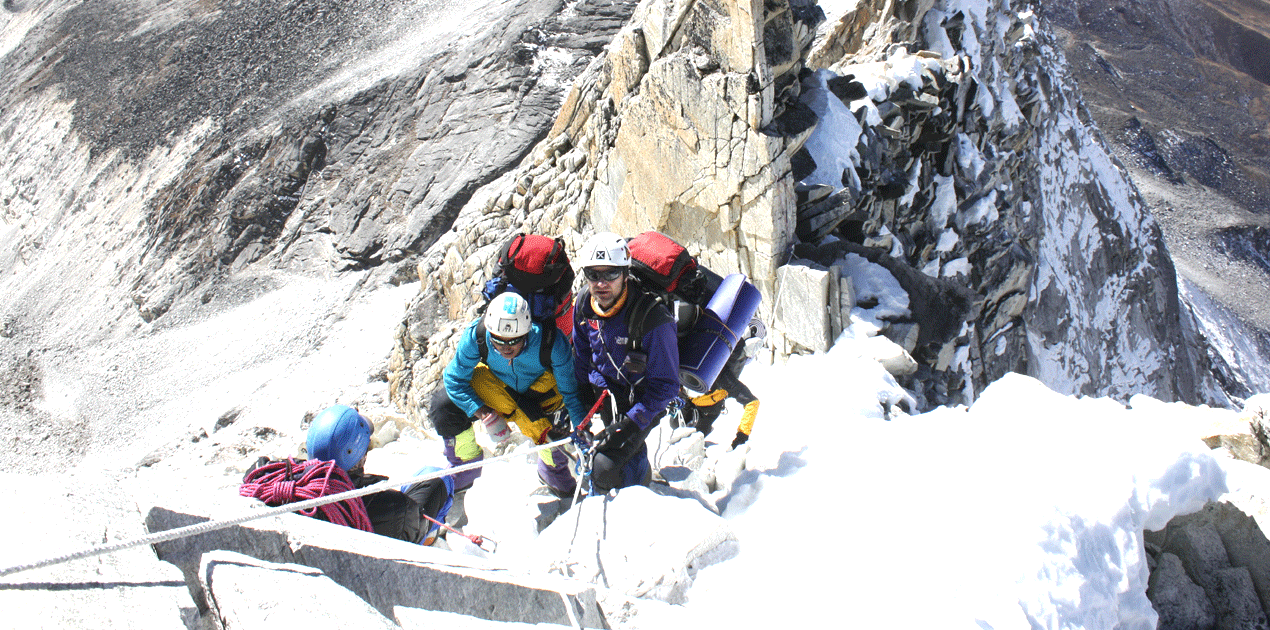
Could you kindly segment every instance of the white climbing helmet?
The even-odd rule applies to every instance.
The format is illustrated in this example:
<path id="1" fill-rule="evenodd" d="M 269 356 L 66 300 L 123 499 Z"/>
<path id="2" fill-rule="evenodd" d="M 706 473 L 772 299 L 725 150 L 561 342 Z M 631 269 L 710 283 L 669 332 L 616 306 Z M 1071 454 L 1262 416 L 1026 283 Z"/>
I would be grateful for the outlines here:
<path id="1" fill-rule="evenodd" d="M 582 268 L 600 266 L 629 267 L 631 263 L 631 257 L 629 248 L 625 239 L 618 235 L 610 232 L 604 232 L 592 236 L 583 247 L 578 257 Z"/>
<path id="2" fill-rule="evenodd" d="M 486 329 L 492 334 L 502 338 L 517 338 L 529 334 L 531 327 L 531 315 L 528 303 L 521 295 L 508 291 L 497 296 L 489 303 L 484 318 Z"/>

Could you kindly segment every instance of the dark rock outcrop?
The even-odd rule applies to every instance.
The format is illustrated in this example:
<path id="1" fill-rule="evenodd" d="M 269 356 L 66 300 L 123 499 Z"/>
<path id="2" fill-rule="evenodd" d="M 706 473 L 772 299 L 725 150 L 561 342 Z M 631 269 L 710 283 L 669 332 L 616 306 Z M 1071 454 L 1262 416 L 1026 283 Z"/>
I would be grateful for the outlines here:
<path id="1" fill-rule="evenodd" d="M 1254 520 L 1230 503 L 1209 503 L 1201 511 L 1174 518 L 1164 530 L 1145 534 L 1151 567 L 1150 585 L 1147 593 L 1160 617 L 1158 628 L 1200 628 L 1241 629 L 1270 627 L 1266 612 L 1270 607 L 1270 543 Z"/>
<path id="2" fill-rule="evenodd" d="M 1270 273 L 1241 257 L 1228 258 L 1229 232 L 1250 233 L 1270 226 L 1270 155 L 1265 150 L 1270 124 L 1270 93 L 1266 57 L 1270 50 L 1270 7 L 1254 0 L 1201 0 L 1196 2 L 1060 0 L 1039 5 L 1037 10 L 1054 24 L 1093 121 L 1105 132 L 1109 145 L 1123 161 L 1165 233 L 1171 255 L 1192 293 L 1201 291 L 1231 313 L 1219 321 L 1196 321 L 1197 330 L 1220 345 L 1270 348 L 1270 291 Z M 1239 399 L 1249 394 L 1240 381 L 1259 392 L 1269 381 L 1263 372 L 1220 350 L 1211 359 L 1226 392 Z M 1253 247 L 1263 257 L 1268 246 L 1262 241 Z M 1186 298 L 1199 306 L 1206 298 Z"/>
<path id="3" fill-rule="evenodd" d="M 995 23 L 978 15 L 910 5 L 918 17 L 910 21 L 867 3 L 831 20 L 831 29 L 813 50 L 811 62 L 831 70 L 824 87 L 853 112 L 859 126 L 858 159 L 839 176 L 818 171 L 799 183 L 799 237 L 807 244 L 826 234 L 856 245 L 893 273 L 914 301 L 911 316 L 887 319 L 883 326 L 918 327 L 919 344 L 909 349 L 922 368 L 905 382 L 925 405 L 972 401 L 974 392 L 1008 372 L 1029 374 L 1064 392 L 1121 397 L 1144 391 L 1167 400 L 1220 401 L 1226 398 L 1208 375 L 1209 365 L 1182 309 L 1173 266 L 1159 228 L 1118 163 L 1107 152 L 1080 99 L 1080 93 L 1044 23 L 1002 4 Z M 860 80 L 874 86 L 866 99 L 848 88 Z M 888 41 L 913 41 L 908 47 L 880 43 L 881 32 L 892 32 Z M 828 267 L 837 244 L 818 257 L 805 253 Z M 814 153 L 799 173 L 805 175 L 816 169 Z"/>

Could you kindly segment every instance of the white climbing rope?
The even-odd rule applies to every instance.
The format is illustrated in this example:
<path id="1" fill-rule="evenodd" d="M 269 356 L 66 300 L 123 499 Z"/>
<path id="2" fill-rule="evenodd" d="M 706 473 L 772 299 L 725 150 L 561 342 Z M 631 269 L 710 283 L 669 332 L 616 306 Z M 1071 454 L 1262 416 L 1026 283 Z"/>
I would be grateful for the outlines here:
<path id="1" fill-rule="evenodd" d="M 363 496 L 399 487 L 482 467 L 488 464 L 525 455 L 527 453 L 514 451 L 505 455 L 429 473 L 403 480 L 387 480 L 362 488 L 341 493 L 265 509 L 254 510 L 249 514 L 227 520 L 211 521 L 154 533 L 138 538 L 90 548 L 54 557 L 8 567 L 0 568 L 0 578 L 16 573 L 50 566 L 84 558 L 111 553 L 138 546 L 169 541 L 219 530 L 252 521 L 297 511 L 309 509 L 340 501 Z M 535 447 L 534 450 L 555 448 L 570 443 L 572 438 L 567 437 Z"/>

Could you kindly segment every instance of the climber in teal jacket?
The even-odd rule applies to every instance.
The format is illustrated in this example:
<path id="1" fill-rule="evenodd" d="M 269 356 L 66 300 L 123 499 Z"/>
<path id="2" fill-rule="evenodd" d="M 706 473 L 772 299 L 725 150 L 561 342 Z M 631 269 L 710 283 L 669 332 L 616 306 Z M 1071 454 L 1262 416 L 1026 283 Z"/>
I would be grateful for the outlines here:
<path id="1" fill-rule="evenodd" d="M 494 441 L 499 442 L 509 435 L 504 427 L 509 420 L 527 437 L 538 445 L 548 442 L 554 425 L 558 425 L 555 434 L 562 434 L 559 429 L 580 424 L 587 410 L 579 398 L 573 363 L 573 352 L 567 339 L 552 326 L 543 327 L 531 321 L 528 304 L 522 296 L 511 292 L 498 295 L 490 303 L 484 316 L 471 323 L 462 334 L 454 357 L 443 372 L 444 387 L 434 394 L 429 414 L 434 426 L 445 442 L 447 458 L 455 465 L 477 461 L 482 456 L 473 431 L 473 419 L 480 419 Z M 572 493 L 575 487 L 564 453 L 555 449 L 540 452 L 539 476 L 556 494 Z M 457 474 L 456 486 L 461 491 L 479 476 L 480 469 Z M 569 424 L 552 421 L 561 409 L 568 410 Z"/>

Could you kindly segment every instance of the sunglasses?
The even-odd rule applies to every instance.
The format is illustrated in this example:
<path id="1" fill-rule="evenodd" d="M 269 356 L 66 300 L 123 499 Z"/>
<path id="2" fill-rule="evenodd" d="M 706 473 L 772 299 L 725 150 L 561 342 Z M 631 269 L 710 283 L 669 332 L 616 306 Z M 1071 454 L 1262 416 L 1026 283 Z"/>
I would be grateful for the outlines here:
<path id="1" fill-rule="evenodd" d="M 605 271 L 601 271 L 594 268 L 584 268 L 585 279 L 591 282 L 612 282 L 616 280 L 625 273 L 625 269 L 619 268 L 613 268 Z"/>
<path id="2" fill-rule="evenodd" d="M 511 339 L 505 339 L 492 335 L 491 334 L 490 339 L 495 345 L 505 347 L 510 347 L 518 345 L 525 340 L 525 336 L 518 337 Z"/>

